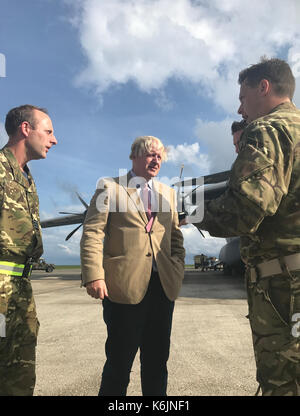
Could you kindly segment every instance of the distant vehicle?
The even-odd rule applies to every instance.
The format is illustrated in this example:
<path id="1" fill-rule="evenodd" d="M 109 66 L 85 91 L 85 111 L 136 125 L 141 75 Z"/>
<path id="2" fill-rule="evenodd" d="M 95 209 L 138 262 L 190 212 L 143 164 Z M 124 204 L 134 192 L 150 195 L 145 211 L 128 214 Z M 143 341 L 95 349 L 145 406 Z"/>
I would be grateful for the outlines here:
<path id="1" fill-rule="evenodd" d="M 32 266 L 32 270 L 45 270 L 47 272 L 51 272 L 55 269 L 55 265 L 54 264 L 50 264 L 46 263 L 45 259 L 44 258 L 40 258 L 37 262 L 34 262 Z"/>
<path id="2" fill-rule="evenodd" d="M 195 269 L 202 267 L 203 267 L 204 257 L 202 254 L 200 255 L 195 255 L 194 258 L 194 265 Z"/>
<path id="3" fill-rule="evenodd" d="M 201 268 L 201 271 L 214 270 L 222 270 L 223 268 L 223 263 L 219 261 L 220 260 L 215 257 L 208 257 L 202 254 L 200 255 L 195 255 L 194 258 L 194 265 L 195 269 Z"/>

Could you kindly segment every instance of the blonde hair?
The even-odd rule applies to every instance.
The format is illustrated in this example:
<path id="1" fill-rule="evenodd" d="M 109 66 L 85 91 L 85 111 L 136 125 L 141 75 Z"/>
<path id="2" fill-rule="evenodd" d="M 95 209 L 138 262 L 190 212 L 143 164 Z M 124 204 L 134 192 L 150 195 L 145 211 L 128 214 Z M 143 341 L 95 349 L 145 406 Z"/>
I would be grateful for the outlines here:
<path id="1" fill-rule="evenodd" d="M 167 158 L 167 150 L 159 138 L 152 136 L 141 136 L 136 138 L 131 147 L 131 152 L 129 157 L 131 160 L 134 158 L 142 156 L 147 153 L 152 153 L 153 143 L 155 143 L 158 150 L 162 152 L 162 161 L 165 161 Z"/>

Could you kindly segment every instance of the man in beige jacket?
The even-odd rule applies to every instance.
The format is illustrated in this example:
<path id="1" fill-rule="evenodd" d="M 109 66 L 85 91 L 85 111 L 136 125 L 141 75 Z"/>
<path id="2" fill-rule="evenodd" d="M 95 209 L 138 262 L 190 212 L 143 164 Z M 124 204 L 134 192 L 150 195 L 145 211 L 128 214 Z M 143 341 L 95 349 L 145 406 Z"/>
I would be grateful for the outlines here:
<path id="1" fill-rule="evenodd" d="M 153 179 L 159 172 L 162 162 L 166 157 L 166 151 L 161 141 L 153 136 L 144 136 L 136 139 L 131 148 L 132 169 L 127 175 L 100 181 L 87 213 L 84 225 L 81 246 L 82 281 L 91 297 L 102 299 L 104 320 L 107 326 L 108 335 L 105 348 L 107 358 L 103 371 L 99 395 L 126 395 L 131 368 L 138 349 L 140 347 L 141 377 L 143 395 L 165 396 L 167 389 L 167 362 L 169 355 L 170 339 L 174 301 L 178 295 L 184 274 L 184 259 L 185 253 L 182 234 L 178 226 L 178 215 L 176 209 L 176 196 L 174 190 Z"/>

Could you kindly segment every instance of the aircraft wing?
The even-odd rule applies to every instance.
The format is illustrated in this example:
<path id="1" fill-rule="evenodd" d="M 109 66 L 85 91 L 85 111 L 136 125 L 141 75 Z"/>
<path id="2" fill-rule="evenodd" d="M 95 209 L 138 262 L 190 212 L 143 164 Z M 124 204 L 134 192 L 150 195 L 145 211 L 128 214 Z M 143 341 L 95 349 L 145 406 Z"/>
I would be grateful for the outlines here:
<path id="1" fill-rule="evenodd" d="M 220 172 L 213 174 L 207 175 L 202 177 L 194 178 L 189 179 L 181 181 L 178 182 L 173 184 L 173 186 L 195 186 L 199 184 L 199 180 L 203 178 L 203 184 L 206 185 L 210 184 L 214 184 L 226 181 L 229 179 L 230 170 L 226 171 Z"/>
<path id="2" fill-rule="evenodd" d="M 213 184 L 204 186 L 204 200 L 211 200 L 216 198 L 223 194 L 227 188 L 227 181 L 223 181 L 223 182 Z M 191 197 L 192 203 L 195 198 L 196 200 L 196 194 L 198 189 L 197 188 L 192 191 Z"/>
<path id="3" fill-rule="evenodd" d="M 76 214 L 71 215 L 63 217 L 58 217 L 47 220 L 41 221 L 41 226 L 42 228 L 46 228 L 60 226 L 76 224 L 79 224 L 83 222 L 85 217 L 85 211 L 84 213 Z"/>

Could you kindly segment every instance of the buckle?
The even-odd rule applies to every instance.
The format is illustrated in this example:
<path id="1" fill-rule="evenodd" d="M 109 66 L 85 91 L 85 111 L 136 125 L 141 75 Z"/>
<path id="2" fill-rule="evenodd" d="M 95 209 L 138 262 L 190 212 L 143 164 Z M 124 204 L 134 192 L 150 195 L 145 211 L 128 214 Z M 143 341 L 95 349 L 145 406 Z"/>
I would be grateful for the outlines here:
<path id="1" fill-rule="evenodd" d="M 259 268 L 258 270 L 257 266 L 253 266 L 251 267 L 250 268 L 250 282 L 252 283 L 256 283 L 258 281 L 260 273 L 259 272 Z"/>
<path id="2" fill-rule="evenodd" d="M 33 262 L 33 258 L 31 257 L 27 259 L 25 263 L 23 271 L 22 276 L 23 277 L 27 278 L 31 276 L 32 266 Z"/>

